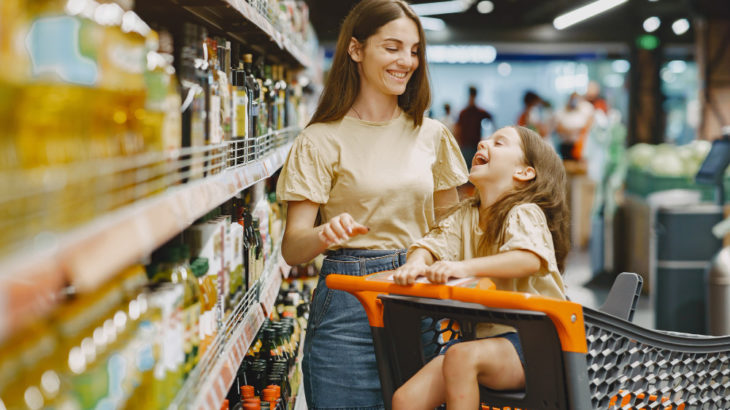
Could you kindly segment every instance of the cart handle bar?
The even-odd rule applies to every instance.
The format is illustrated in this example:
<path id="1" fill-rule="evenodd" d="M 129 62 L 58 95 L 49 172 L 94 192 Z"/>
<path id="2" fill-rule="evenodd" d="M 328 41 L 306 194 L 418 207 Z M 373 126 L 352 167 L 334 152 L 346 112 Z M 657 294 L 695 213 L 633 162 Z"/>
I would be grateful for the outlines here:
<path id="1" fill-rule="evenodd" d="M 327 288 L 347 291 L 355 296 L 365 308 L 371 327 L 384 327 L 383 318 L 383 305 L 377 296 L 384 293 L 442 299 L 449 299 L 478 304 L 491 308 L 512 309 L 543 312 L 551 319 L 557 331 L 563 352 L 587 353 L 587 345 L 582 306 L 574 302 L 557 300 L 527 293 L 497 290 L 495 284 L 487 278 L 481 278 L 469 287 L 432 284 L 428 283 L 417 283 L 410 285 L 399 285 L 390 280 L 373 280 L 372 276 L 377 275 L 382 278 L 385 271 L 365 276 L 353 276 L 337 274 L 329 274 L 326 278 Z"/>

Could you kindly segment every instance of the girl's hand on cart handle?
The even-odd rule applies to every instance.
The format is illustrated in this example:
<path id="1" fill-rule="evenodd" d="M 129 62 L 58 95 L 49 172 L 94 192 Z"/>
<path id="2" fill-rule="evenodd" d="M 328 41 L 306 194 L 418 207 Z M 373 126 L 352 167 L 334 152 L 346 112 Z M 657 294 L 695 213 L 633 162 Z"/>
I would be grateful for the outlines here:
<path id="1" fill-rule="evenodd" d="M 426 273 L 426 277 L 433 283 L 438 284 L 445 284 L 449 279 L 458 278 L 469 276 L 465 271 L 464 267 L 462 262 L 452 261 L 438 261 L 429 267 Z"/>
<path id="2" fill-rule="evenodd" d="M 410 285 L 414 283 L 419 276 L 425 276 L 429 266 L 422 262 L 418 261 L 410 261 L 405 264 L 399 267 L 395 272 L 393 276 L 394 282 L 399 285 Z"/>
<path id="3" fill-rule="evenodd" d="M 320 229 L 318 234 L 321 241 L 328 247 L 335 245 L 340 245 L 352 237 L 359 235 L 369 233 L 369 228 L 357 222 L 347 213 L 343 213 L 334 217 L 324 224 L 319 227 Z"/>

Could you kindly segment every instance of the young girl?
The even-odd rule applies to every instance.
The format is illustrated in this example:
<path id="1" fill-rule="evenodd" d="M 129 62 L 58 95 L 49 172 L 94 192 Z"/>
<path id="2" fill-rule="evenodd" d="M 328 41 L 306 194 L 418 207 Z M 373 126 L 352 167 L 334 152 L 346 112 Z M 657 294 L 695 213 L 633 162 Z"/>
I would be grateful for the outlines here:
<path id="1" fill-rule="evenodd" d="M 472 163 L 469 179 L 476 188 L 475 196 L 465 201 L 436 227 L 410 247 L 407 262 L 397 270 L 394 279 L 399 285 L 412 284 L 418 276 L 426 276 L 432 283 L 443 283 L 452 278 L 471 276 L 485 276 L 493 280 L 498 289 L 531 293 L 558 299 L 565 299 L 563 282 L 560 273 L 569 248 L 568 213 L 566 202 L 566 175 L 562 162 L 554 150 L 535 132 L 524 127 L 514 126 L 500 129 L 486 140 L 480 142 Z M 467 409 L 472 410 L 479 406 L 479 383 L 494 390 L 523 389 L 525 380 L 521 347 L 514 328 L 497 324 L 478 324 L 477 340 L 454 344 L 426 365 L 396 392 L 393 399 L 393 409 L 433 409 L 445 401 L 449 410 Z"/>

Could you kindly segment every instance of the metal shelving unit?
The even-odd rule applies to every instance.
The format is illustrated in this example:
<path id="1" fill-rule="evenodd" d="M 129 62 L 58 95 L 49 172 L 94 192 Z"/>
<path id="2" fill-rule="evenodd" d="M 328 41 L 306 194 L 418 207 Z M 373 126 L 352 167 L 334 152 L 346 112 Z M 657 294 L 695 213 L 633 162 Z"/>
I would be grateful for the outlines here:
<path id="1" fill-rule="evenodd" d="M 159 174 L 150 180 L 161 180 L 160 184 L 147 184 L 142 199 L 110 211 L 102 208 L 100 215 L 77 227 L 67 231 L 42 231 L 29 237 L 22 246 L 0 261 L 0 300 L 9 301 L 0 307 L 0 336 L 9 333 L 29 317 L 51 308 L 55 303 L 56 296 L 65 284 L 71 284 L 79 291 L 92 291 L 124 268 L 143 258 L 211 210 L 255 183 L 269 177 L 283 165 L 298 129 L 285 129 L 257 139 L 266 144 L 267 149 L 257 150 L 257 157 L 238 165 L 226 166 L 226 154 L 236 142 L 206 148 L 199 153 L 184 149 L 175 161 L 167 161 Z M 37 192 L 25 191 L 24 202 L 33 203 L 54 195 L 64 196 L 51 188 Z M 199 155 L 200 171 L 208 174 L 180 185 L 180 181 L 191 177 L 190 170 L 195 162 L 184 158 Z M 135 164 L 159 164 L 162 159 L 153 155 L 141 163 L 138 158 L 127 158 L 123 160 Z M 84 176 L 90 180 L 102 178 L 113 181 L 112 174 Z M 269 143 L 276 136 L 277 140 L 285 142 L 276 147 Z M 62 185 L 58 190 L 65 190 L 68 186 Z M 114 191 L 118 188 L 112 187 L 108 191 Z M 16 220 L 20 225 L 26 221 Z"/>
<path id="2" fill-rule="evenodd" d="M 303 67 L 312 67 L 312 61 L 310 55 L 312 53 L 302 39 L 275 27 L 270 18 L 265 12 L 254 7 L 247 0 L 164 0 L 152 2 L 136 2 L 135 11 L 144 18 L 157 21 L 164 21 L 191 16 L 203 22 L 207 25 L 248 46 L 260 54 L 265 54 L 273 59 L 283 61 Z"/>
<path id="3" fill-rule="evenodd" d="M 249 291 L 233 311 L 218 333 L 210 348 L 200 360 L 172 403 L 170 409 L 184 409 L 218 410 L 232 384 L 238 368 L 262 324 L 273 308 L 283 277 L 288 276 L 291 267 L 286 263 L 281 255 L 279 241 L 272 254 L 259 281 L 253 287 L 254 291 Z"/>
<path id="4" fill-rule="evenodd" d="M 148 153 L 40 169 L 11 171 L 0 178 L 0 233 L 0 341 L 30 319 L 47 314 L 57 306 L 64 287 L 71 285 L 79 292 L 92 292 L 126 267 L 141 260 L 210 211 L 254 184 L 271 176 L 283 165 L 299 128 L 292 127 L 252 139 L 236 140 L 212 146 L 185 148 L 171 152 Z M 267 61 L 307 69 L 312 69 L 317 41 L 301 28 L 286 27 L 263 2 L 242 0 L 161 0 L 157 1 L 137 1 L 134 9 L 145 21 L 173 25 L 193 21 L 207 26 L 210 31 L 240 43 L 256 54 L 265 56 Z M 169 407 L 219 410 L 239 366 L 256 334 L 273 308 L 283 278 L 287 277 L 290 269 L 281 255 L 279 238 L 259 280 L 233 310 Z"/>

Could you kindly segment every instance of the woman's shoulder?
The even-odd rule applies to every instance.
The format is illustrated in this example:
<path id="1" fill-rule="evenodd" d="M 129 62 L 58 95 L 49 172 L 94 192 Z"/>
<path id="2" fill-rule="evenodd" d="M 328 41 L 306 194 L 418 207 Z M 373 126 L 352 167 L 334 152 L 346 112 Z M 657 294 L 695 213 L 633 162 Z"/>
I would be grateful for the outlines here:
<path id="1" fill-rule="evenodd" d="M 448 128 L 440 121 L 429 117 L 424 117 L 421 126 L 422 130 L 429 132 L 435 133 L 436 134 L 440 134 L 444 132 L 448 132 Z"/>
<path id="2" fill-rule="evenodd" d="M 331 122 L 324 122 L 310 123 L 301 131 L 301 135 L 304 135 L 310 138 L 313 137 L 326 136 L 330 135 L 335 132 L 339 128 L 341 121 L 333 121 Z"/>
<path id="3" fill-rule="evenodd" d="M 331 144 L 336 141 L 336 136 L 340 127 L 341 121 L 335 121 L 323 123 L 322 122 L 309 124 L 305 128 L 301 130 L 297 138 L 302 140 L 303 143 L 315 146 L 323 146 Z"/>

